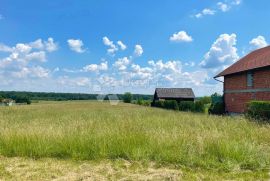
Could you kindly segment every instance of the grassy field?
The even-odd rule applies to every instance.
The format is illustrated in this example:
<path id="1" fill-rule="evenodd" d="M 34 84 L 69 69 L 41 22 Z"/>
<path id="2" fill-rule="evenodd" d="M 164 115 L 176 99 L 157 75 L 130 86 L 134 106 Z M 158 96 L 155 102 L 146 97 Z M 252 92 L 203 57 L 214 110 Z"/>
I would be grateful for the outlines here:
<path id="1" fill-rule="evenodd" d="M 270 126 L 250 122 L 240 117 L 222 117 L 200 114 L 177 112 L 122 103 L 116 106 L 112 106 L 107 103 L 70 101 L 72 102 L 52 102 L 35 104 L 28 106 L 0 107 L 0 155 L 2 155 L 0 167 L 0 175 L 4 178 L 12 178 L 13 174 L 7 173 L 7 168 L 15 164 L 14 160 L 23 159 L 27 162 L 36 162 L 37 166 L 41 163 L 52 162 L 58 163 L 63 166 L 71 165 L 69 169 L 82 168 L 77 164 L 86 162 L 88 165 L 102 163 L 123 171 L 123 173 L 147 175 L 147 170 L 161 167 L 174 175 L 167 178 L 202 179 L 206 178 L 214 180 L 221 177 L 225 179 L 256 179 L 261 180 L 269 178 L 270 156 Z M 125 167 L 128 171 L 122 169 L 122 162 L 119 166 L 119 160 L 124 163 L 139 165 L 135 170 Z M 108 178 L 116 178 L 121 174 L 117 172 L 115 177 L 108 176 Z M 64 172 L 58 175 L 65 175 Z"/>

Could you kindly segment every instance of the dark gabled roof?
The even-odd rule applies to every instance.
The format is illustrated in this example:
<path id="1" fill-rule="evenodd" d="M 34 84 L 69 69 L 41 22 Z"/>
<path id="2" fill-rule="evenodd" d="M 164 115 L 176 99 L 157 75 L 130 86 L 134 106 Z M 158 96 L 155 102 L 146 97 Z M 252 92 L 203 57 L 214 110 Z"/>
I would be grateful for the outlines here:
<path id="1" fill-rule="evenodd" d="M 238 61 L 226 69 L 222 72 L 215 76 L 215 78 L 219 77 L 236 73 L 250 70 L 265 67 L 270 66 L 270 46 L 267 46 L 267 47 L 259 49 L 254 51 L 242 58 Z"/>
<path id="2" fill-rule="evenodd" d="M 158 98 L 195 98 L 195 96 L 193 90 L 190 88 L 156 88 L 155 92 Z"/>

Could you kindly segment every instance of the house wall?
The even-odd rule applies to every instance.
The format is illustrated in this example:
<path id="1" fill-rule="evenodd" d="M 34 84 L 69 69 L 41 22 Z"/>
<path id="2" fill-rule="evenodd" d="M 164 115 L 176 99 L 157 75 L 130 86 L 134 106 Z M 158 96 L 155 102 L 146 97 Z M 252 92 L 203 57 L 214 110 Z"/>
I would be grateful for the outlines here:
<path id="1" fill-rule="evenodd" d="M 229 75 L 224 77 L 224 93 L 225 107 L 226 111 L 230 112 L 241 113 L 246 111 L 247 107 L 247 103 L 252 100 L 265 100 L 269 101 L 270 99 L 270 67 L 262 69 L 254 70 L 253 73 L 253 86 L 248 88 L 247 83 L 247 72 L 239 73 L 240 74 Z"/>

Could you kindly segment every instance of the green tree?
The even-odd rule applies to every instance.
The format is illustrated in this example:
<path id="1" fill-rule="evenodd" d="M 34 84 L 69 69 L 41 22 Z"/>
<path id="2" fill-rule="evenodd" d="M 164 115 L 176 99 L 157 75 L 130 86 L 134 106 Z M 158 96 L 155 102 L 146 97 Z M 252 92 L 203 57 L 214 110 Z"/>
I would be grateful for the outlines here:
<path id="1" fill-rule="evenodd" d="M 131 103 L 132 99 L 132 94 L 130 92 L 126 92 L 123 96 L 123 102 L 127 103 Z"/>

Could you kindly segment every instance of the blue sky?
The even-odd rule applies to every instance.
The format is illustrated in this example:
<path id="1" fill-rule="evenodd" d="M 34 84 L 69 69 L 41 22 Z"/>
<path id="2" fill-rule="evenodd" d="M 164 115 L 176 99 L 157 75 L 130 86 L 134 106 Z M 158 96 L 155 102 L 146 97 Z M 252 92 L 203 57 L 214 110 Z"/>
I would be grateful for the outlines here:
<path id="1" fill-rule="evenodd" d="M 61 0 L 49 1 L 27 1 L 1 0 L 0 8 L 0 90 L 7 90 L 62 92 L 107 93 L 122 93 L 128 91 L 135 93 L 151 94 L 155 87 L 193 87 L 196 96 L 209 95 L 215 92 L 222 92 L 222 84 L 211 78 L 220 71 L 232 64 L 238 59 L 256 48 L 267 46 L 270 35 L 267 20 L 270 15 L 270 2 L 265 0 L 258 1 L 244 0 L 222 0 L 218 1 L 208 0 L 203 1 L 197 0 L 182 1 L 176 0 L 164 1 L 160 0 L 114 1 L 110 0 L 88 1 Z"/>

